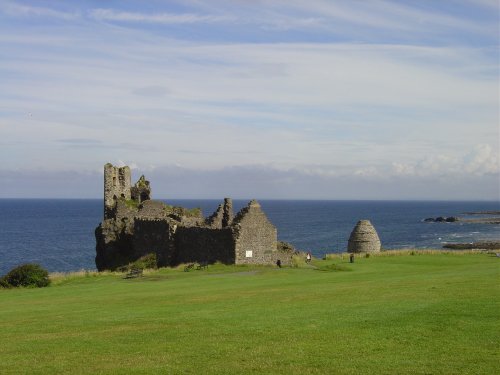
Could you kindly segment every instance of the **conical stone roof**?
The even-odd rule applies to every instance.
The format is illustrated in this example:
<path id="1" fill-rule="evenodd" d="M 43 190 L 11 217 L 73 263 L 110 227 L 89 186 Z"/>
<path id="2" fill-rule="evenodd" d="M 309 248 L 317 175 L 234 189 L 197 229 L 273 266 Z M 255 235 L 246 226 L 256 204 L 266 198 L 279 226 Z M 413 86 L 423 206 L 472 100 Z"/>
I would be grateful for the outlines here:
<path id="1" fill-rule="evenodd" d="M 351 233 L 348 243 L 348 252 L 352 253 L 369 252 L 380 252 L 381 248 L 381 243 L 378 235 L 375 229 L 369 220 L 361 220 L 360 219 Z"/>

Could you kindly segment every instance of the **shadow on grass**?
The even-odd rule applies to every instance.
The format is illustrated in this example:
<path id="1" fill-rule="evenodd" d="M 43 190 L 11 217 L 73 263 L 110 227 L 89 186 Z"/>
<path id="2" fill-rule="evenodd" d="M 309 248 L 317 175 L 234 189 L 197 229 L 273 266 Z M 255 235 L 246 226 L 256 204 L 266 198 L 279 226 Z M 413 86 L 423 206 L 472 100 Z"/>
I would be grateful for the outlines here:
<path id="1" fill-rule="evenodd" d="M 333 264 L 330 264 L 326 265 L 320 265 L 316 266 L 315 270 L 319 271 L 328 272 L 347 271 L 352 271 L 352 269 L 346 266 L 342 265 Z"/>

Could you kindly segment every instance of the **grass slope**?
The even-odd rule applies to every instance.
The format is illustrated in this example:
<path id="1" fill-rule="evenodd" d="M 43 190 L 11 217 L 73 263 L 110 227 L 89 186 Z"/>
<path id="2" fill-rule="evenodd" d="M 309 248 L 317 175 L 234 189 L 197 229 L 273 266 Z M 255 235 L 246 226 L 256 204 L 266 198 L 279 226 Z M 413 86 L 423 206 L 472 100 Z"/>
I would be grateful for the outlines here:
<path id="1" fill-rule="evenodd" d="M 499 259 L 487 254 L 467 255 L 444 255 L 427 255 L 359 258 L 352 265 L 341 259 L 314 262 L 319 269 L 211 266 L 208 271 L 183 272 L 173 268 L 150 273 L 139 279 L 123 280 L 122 275 L 112 274 L 61 279 L 46 289 L 0 290 L 0 374 L 106 373 L 225 374 L 490 374 L 496 373 L 499 357 Z"/>

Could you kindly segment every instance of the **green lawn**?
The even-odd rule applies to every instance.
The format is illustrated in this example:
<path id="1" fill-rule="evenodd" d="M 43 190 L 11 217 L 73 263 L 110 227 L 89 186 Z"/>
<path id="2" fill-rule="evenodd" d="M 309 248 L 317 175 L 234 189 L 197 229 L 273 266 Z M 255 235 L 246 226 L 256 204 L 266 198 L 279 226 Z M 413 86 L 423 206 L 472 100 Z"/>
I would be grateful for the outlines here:
<path id="1" fill-rule="evenodd" d="M 43 289 L 0 290 L 0 374 L 110 373 L 114 374 L 147 373 L 177 374 L 498 374 L 499 358 L 499 271 L 500 259 L 488 254 L 471 255 L 427 255 L 359 258 L 353 265 L 339 259 L 315 262 L 316 266 L 326 269 L 211 266 L 208 270 L 185 272 L 180 269 L 166 269 L 148 274 L 141 278 L 126 280 L 116 274 L 75 277 Z M 334 262 L 346 270 L 337 271 L 327 267 Z"/>

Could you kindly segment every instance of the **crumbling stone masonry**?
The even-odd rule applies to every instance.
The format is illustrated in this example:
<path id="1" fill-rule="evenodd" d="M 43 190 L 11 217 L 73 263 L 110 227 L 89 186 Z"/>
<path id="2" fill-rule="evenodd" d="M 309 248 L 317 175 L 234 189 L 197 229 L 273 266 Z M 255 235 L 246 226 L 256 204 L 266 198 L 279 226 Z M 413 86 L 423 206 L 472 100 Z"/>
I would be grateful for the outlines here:
<path id="1" fill-rule="evenodd" d="M 279 258 L 282 265 L 290 265 L 292 252 L 277 249 L 277 230 L 268 219 L 257 201 L 253 200 L 235 216 L 233 212 L 232 200 L 228 197 L 209 218 L 205 218 L 199 209 L 190 210 L 185 208 L 170 206 L 160 201 L 152 200 L 150 184 L 143 175 L 133 187 L 131 183 L 130 167 L 118 168 L 108 163 L 104 167 L 104 219 L 96 229 L 96 265 L 98 270 L 115 269 L 128 264 L 147 254 L 155 253 L 158 266 L 172 266 L 189 262 L 210 263 L 221 262 L 227 264 L 251 264 L 274 265 Z"/>
<path id="2" fill-rule="evenodd" d="M 104 218 L 106 219 L 114 216 L 114 209 L 118 200 L 118 199 L 129 200 L 131 199 L 131 185 L 130 187 L 131 175 L 130 168 L 127 166 L 121 168 L 112 166 L 114 165 L 109 163 L 104 166 L 104 173 L 105 177 L 104 182 Z"/>

